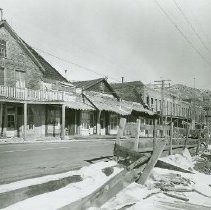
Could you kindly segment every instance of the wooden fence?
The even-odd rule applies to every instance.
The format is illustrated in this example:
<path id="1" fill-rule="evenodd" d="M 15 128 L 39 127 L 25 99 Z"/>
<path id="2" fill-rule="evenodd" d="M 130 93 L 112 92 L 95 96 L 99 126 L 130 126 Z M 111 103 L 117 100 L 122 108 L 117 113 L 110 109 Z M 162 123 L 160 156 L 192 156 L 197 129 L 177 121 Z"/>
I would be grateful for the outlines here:
<path id="1" fill-rule="evenodd" d="M 136 123 L 126 123 L 126 119 L 122 118 L 120 121 L 119 131 L 117 137 L 117 143 L 120 145 L 125 147 L 129 149 L 132 149 L 138 152 L 151 152 L 156 147 L 156 143 L 158 139 L 165 138 L 167 142 L 165 147 L 164 150 L 169 151 L 169 154 L 172 154 L 172 150 L 179 148 L 196 148 L 198 154 L 198 149 L 200 144 L 203 139 L 201 133 L 202 135 L 203 130 L 202 128 L 198 131 L 199 133 L 198 137 L 194 139 L 190 137 L 191 130 L 190 129 L 190 125 L 188 125 L 186 129 L 183 129 L 182 128 L 183 135 L 178 135 L 178 133 L 181 129 L 175 128 L 172 122 L 172 124 L 167 126 L 157 125 L 157 120 L 154 120 L 154 121 L 153 125 L 142 125 L 140 124 L 140 120 L 138 119 Z M 147 130 L 150 135 L 145 137 L 140 134 L 144 131 L 142 130 L 146 131 Z M 121 138 L 123 139 L 120 138 L 124 135 L 127 139 Z M 151 137 L 149 138 L 146 137 Z"/>

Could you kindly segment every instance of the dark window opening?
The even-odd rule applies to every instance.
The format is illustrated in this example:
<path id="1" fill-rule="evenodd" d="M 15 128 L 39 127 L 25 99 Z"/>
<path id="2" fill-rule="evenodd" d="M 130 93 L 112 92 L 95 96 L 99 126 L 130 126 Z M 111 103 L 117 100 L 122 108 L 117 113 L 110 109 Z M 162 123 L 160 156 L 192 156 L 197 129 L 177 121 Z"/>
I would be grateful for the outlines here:
<path id="1" fill-rule="evenodd" d="M 6 56 L 6 41 L 0 39 L 0 57 L 1 57 L 5 58 Z"/>

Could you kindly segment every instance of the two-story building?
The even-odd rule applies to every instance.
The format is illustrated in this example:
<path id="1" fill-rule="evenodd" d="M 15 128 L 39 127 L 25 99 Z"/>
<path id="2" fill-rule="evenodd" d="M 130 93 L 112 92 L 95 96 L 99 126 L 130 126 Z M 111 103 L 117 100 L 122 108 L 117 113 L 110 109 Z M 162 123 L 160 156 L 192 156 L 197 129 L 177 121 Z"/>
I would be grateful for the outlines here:
<path id="1" fill-rule="evenodd" d="M 101 78 L 96 80 L 75 82 L 71 83 L 67 80 L 41 56 L 31 47 L 19 37 L 6 21 L 1 21 L 0 24 L 0 133 L 2 137 L 22 137 L 26 139 L 30 138 L 41 139 L 44 137 L 57 137 L 62 139 L 76 135 L 89 135 L 96 134 L 100 135 L 113 134 L 117 134 L 118 125 L 120 116 L 127 116 L 137 112 L 144 113 L 149 116 L 153 116 L 154 113 L 146 109 L 141 102 L 127 101 L 122 100 L 111 86 L 110 86 L 105 78 Z"/>
<path id="2" fill-rule="evenodd" d="M 70 83 L 54 68 L 32 48 L 19 37 L 9 25 L 6 21 L 1 21 L 0 24 L 0 134 L 4 137 L 10 137 L 37 138 L 45 136 L 56 136 L 64 138 L 65 134 L 65 127 L 69 127 L 73 134 L 78 133 L 79 132 L 78 128 L 80 124 L 79 110 L 91 110 L 95 108 L 87 101 L 83 99 L 81 93 L 77 93 L 78 90 Z"/>

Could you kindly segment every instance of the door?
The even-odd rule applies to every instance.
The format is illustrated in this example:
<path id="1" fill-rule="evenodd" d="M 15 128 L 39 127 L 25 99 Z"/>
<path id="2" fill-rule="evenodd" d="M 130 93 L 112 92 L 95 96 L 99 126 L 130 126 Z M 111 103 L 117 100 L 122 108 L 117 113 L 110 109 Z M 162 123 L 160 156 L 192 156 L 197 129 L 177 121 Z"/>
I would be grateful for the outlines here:
<path id="1" fill-rule="evenodd" d="M 16 116 L 17 118 L 16 110 L 16 106 L 14 105 L 9 105 L 5 108 L 7 108 L 7 131 L 6 136 L 9 137 L 13 137 L 17 135 L 17 123 Z"/>

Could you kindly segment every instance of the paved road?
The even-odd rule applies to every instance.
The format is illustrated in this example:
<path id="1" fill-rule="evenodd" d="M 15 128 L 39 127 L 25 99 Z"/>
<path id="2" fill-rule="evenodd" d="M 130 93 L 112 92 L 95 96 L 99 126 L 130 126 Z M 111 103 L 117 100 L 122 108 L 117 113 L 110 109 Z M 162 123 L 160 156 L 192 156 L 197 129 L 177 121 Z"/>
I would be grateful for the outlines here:
<path id="1" fill-rule="evenodd" d="M 0 145 L 0 184 L 7 183 L 28 178 L 36 177 L 49 174 L 53 174 L 67 171 L 79 168 L 86 165 L 90 164 L 88 160 L 99 157 L 104 156 L 111 156 L 113 151 L 113 141 L 100 140 L 98 141 L 81 142 L 55 143 L 44 143 L 24 144 L 20 144 Z"/>

